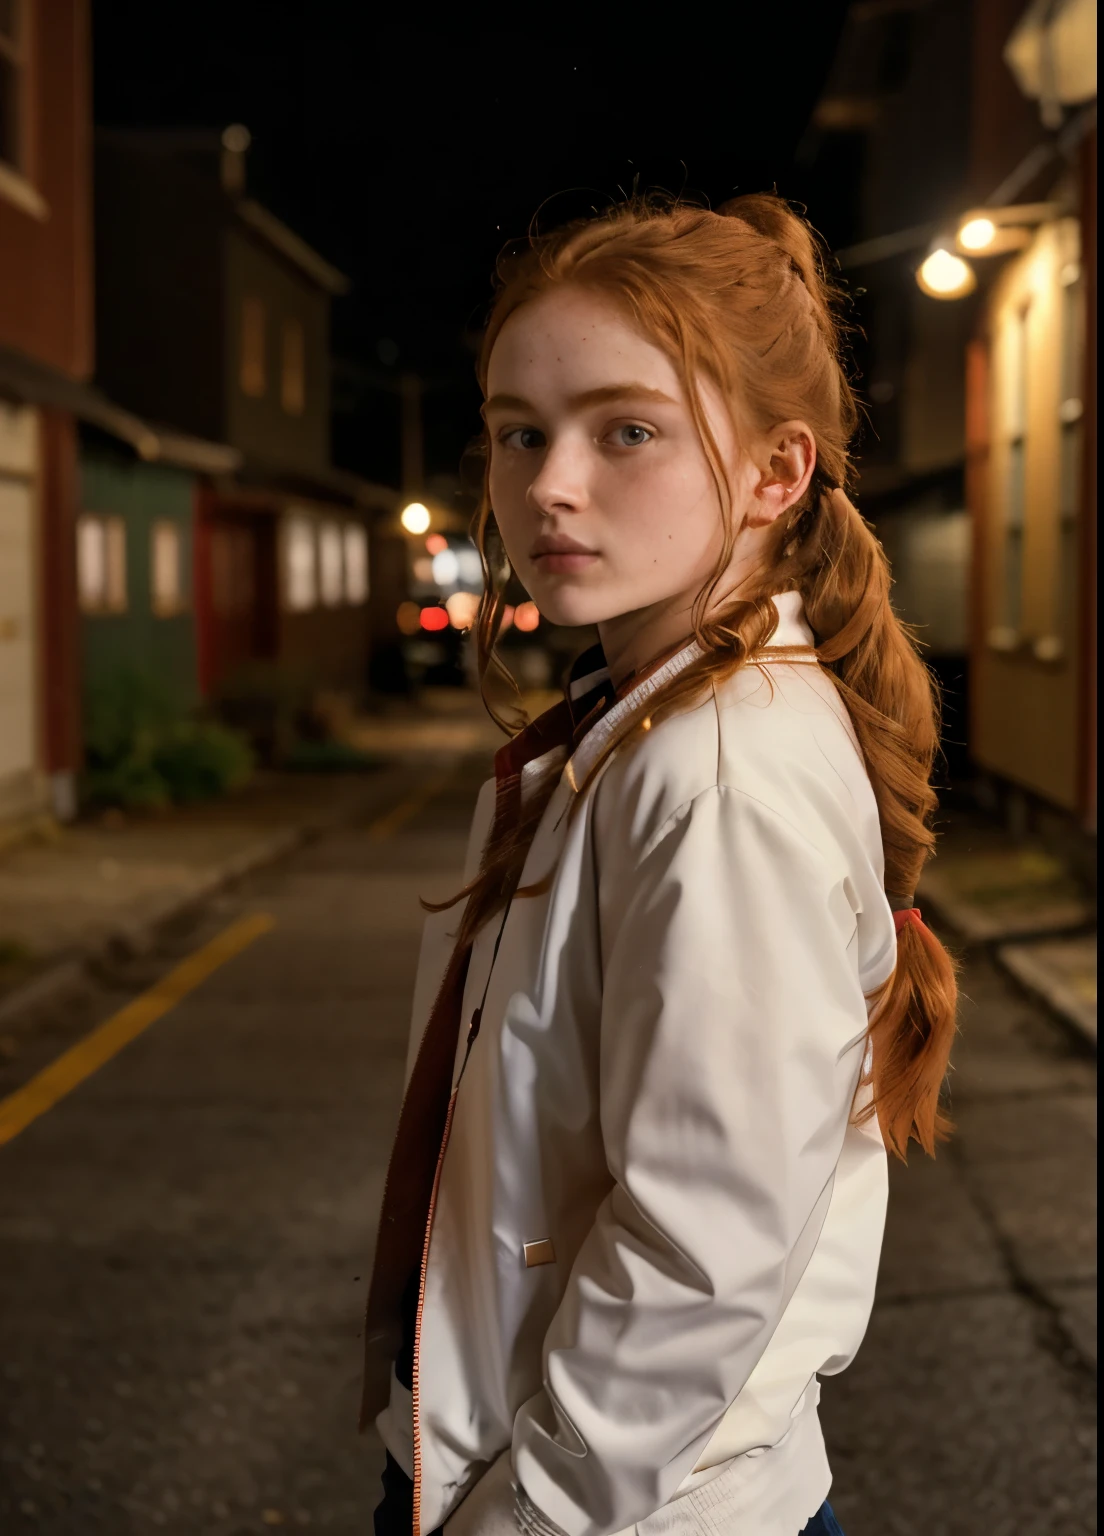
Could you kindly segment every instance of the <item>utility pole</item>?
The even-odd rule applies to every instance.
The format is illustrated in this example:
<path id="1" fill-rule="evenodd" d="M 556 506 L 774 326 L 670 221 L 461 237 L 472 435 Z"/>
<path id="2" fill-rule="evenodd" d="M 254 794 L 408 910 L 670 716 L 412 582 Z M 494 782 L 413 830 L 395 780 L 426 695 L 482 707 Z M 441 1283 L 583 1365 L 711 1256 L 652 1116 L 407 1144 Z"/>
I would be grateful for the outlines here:
<path id="1" fill-rule="evenodd" d="M 417 495 L 424 489 L 424 435 L 422 411 L 422 382 L 414 373 L 402 373 L 399 388 L 401 403 L 401 472 L 403 493 L 407 500 Z"/>

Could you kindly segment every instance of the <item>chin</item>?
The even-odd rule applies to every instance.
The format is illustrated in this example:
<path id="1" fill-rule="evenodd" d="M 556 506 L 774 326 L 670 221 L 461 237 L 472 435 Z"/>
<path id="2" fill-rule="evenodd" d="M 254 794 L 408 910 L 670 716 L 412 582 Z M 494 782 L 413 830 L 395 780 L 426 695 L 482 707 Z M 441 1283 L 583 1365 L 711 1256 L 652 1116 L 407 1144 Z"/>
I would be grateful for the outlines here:
<path id="1" fill-rule="evenodd" d="M 543 592 L 531 590 L 530 595 L 545 620 L 550 624 L 561 627 L 580 627 L 596 624 L 610 617 L 610 605 L 601 601 L 595 592 L 560 587 L 554 590 Z"/>

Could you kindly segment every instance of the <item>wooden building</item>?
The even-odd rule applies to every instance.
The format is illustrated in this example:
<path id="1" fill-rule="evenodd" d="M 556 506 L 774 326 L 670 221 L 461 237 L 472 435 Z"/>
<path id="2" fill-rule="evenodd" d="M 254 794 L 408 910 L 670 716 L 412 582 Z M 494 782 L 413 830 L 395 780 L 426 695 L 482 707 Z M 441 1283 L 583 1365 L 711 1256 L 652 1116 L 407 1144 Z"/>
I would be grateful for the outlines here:
<path id="1" fill-rule="evenodd" d="M 78 516 L 76 520 L 77 602 L 80 616 L 81 704 L 88 724 L 103 697 L 119 687 L 124 674 L 139 676 L 168 711 L 182 716 L 197 704 L 201 696 L 194 588 L 196 514 L 208 476 L 233 473 L 240 461 L 232 449 L 178 434 L 155 433 L 146 423 L 138 423 L 138 432 L 125 433 L 126 414 L 116 410 L 113 419 L 90 424 L 85 411 L 80 433 Z"/>
<path id="2" fill-rule="evenodd" d="M 856 2 L 849 7 L 834 59 L 802 145 L 801 156 L 841 201 L 837 188 L 850 186 L 854 209 L 850 227 L 837 236 L 837 257 L 854 304 L 859 391 L 865 415 L 857 452 L 857 500 L 891 560 L 894 608 L 915 630 L 943 692 L 943 753 L 950 781 L 965 782 L 973 772 L 967 749 L 970 680 L 968 663 L 971 530 L 965 495 L 964 356 L 974 320 L 970 303 L 943 303 L 922 292 L 914 277 L 927 245 L 965 199 L 970 126 L 971 12 L 963 0 L 933 0 L 923 5 L 870 5 Z M 836 211 L 830 206 L 813 208 L 818 224 Z"/>
<path id="3" fill-rule="evenodd" d="M 1073 96 L 1048 102 L 1013 75 L 1014 52 L 1020 46 L 1048 48 L 1054 40 L 1025 30 L 1057 21 L 1093 27 L 1083 46 L 1095 60 L 1095 7 L 1062 5 L 1028 13 L 1021 0 L 975 0 L 974 107 L 970 176 L 976 200 L 1038 208 L 1024 246 L 987 264 L 967 368 L 968 497 L 974 532 L 971 663 L 974 682 L 970 740 L 974 760 L 996 781 L 1070 816 L 1083 830 L 1096 832 L 1096 101 L 1084 99 L 1084 84 Z"/>
<path id="4" fill-rule="evenodd" d="M 232 686 L 250 670 L 269 665 L 314 685 L 357 692 L 365 687 L 370 646 L 368 548 L 372 516 L 392 511 L 397 494 L 335 470 L 330 463 L 330 305 L 348 286 L 346 279 L 274 216 L 244 193 L 245 129 L 231 128 L 223 135 L 101 132 L 96 146 L 96 219 L 98 378 L 112 398 L 152 420 L 229 448 L 240 460 L 233 474 L 206 475 L 196 489 L 193 579 L 198 688 L 209 696 Z"/>
<path id="5" fill-rule="evenodd" d="M 93 311 L 91 290 L 89 25 L 88 0 L 53 0 L 47 5 L 11 0 L 0 8 L 0 67 L 4 94 L 0 121 L 0 836 L 52 811 L 65 818 L 75 810 L 75 778 L 80 759 L 74 541 L 77 444 L 72 398 L 93 367 Z"/>

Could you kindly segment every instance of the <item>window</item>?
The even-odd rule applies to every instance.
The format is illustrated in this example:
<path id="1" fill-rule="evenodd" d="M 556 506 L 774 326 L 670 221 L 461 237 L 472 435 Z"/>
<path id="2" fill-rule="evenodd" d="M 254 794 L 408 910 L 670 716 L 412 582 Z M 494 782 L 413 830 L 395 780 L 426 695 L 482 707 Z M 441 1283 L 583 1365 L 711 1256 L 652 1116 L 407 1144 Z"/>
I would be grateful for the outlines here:
<path id="1" fill-rule="evenodd" d="M 360 523 L 347 523 L 343 530 L 344 542 L 345 601 L 352 605 L 361 605 L 367 600 L 369 588 L 368 565 L 368 544 L 367 529 Z"/>
<path id="2" fill-rule="evenodd" d="M 27 54 L 26 47 L 27 25 L 25 0 L 0 0 L 0 162 L 18 172 L 25 174 L 27 149 Z"/>
<path id="3" fill-rule="evenodd" d="M 1003 505 L 1003 552 L 999 603 L 1000 621 L 988 636 L 995 649 L 1012 650 L 1020 643 L 1023 602 L 1023 560 L 1026 500 L 1026 461 L 1027 399 L 1029 368 L 1028 349 L 1030 306 L 1024 305 L 1008 318 L 1005 339 L 1005 409 L 1006 459 Z"/>
<path id="4" fill-rule="evenodd" d="M 158 520 L 151 525 L 150 562 L 151 606 L 155 615 L 165 617 L 178 614 L 186 608 L 184 584 L 182 539 L 180 526 L 176 521 Z"/>
<path id="5" fill-rule="evenodd" d="M 318 605 L 318 583 L 315 526 L 311 519 L 304 517 L 291 517 L 286 526 L 285 560 L 286 598 L 288 608 L 296 612 L 309 611 Z"/>
<path id="6" fill-rule="evenodd" d="M 122 517 L 85 514 L 77 520 L 77 560 L 78 594 L 81 611 L 87 614 L 123 613 L 127 607 L 126 564 L 126 531 Z"/>
<path id="7" fill-rule="evenodd" d="M 292 415 L 302 415 L 305 408 L 305 342 L 303 324 L 297 319 L 287 319 L 283 323 L 282 339 L 281 404 L 286 413 Z"/>
<path id="8" fill-rule="evenodd" d="M 323 604 L 328 607 L 336 607 L 342 603 L 344 585 L 342 528 L 335 522 L 327 521 L 320 524 L 319 535 L 320 593 Z"/>
<path id="9" fill-rule="evenodd" d="M 241 335 L 240 387 L 245 395 L 256 398 L 263 397 L 266 391 L 266 311 L 263 301 L 255 295 L 247 295 L 242 302 Z"/>
<path id="10" fill-rule="evenodd" d="M 1058 541 L 1053 602 L 1054 614 L 1051 634 L 1040 638 L 1034 649 L 1040 660 L 1058 660 L 1074 644 L 1074 618 L 1076 605 L 1078 552 L 1077 547 L 1083 440 L 1083 388 L 1085 313 L 1081 267 L 1078 261 L 1069 261 L 1060 270 L 1061 297 L 1060 380 L 1058 411 L 1060 427 L 1058 505 Z"/>

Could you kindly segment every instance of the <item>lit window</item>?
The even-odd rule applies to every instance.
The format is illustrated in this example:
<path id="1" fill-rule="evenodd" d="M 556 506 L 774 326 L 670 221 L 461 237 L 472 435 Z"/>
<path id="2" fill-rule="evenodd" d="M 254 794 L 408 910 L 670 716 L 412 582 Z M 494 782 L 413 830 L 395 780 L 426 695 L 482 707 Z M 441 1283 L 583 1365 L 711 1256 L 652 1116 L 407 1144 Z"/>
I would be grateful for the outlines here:
<path id="1" fill-rule="evenodd" d="M 27 141 L 27 30 L 24 0 L 0 0 L 0 161 L 17 171 L 25 172 Z"/>
<path id="2" fill-rule="evenodd" d="M 169 616 L 180 613 L 185 607 L 181 528 L 175 521 L 159 520 L 152 523 L 150 553 L 151 603 L 154 613 L 159 616 Z"/>
<path id="3" fill-rule="evenodd" d="M 293 517 L 287 522 L 286 537 L 286 585 L 287 605 L 293 611 L 309 611 L 318 603 L 318 582 L 315 526 L 309 518 Z"/>
<path id="4" fill-rule="evenodd" d="M 258 296 L 248 295 L 242 301 L 241 324 L 240 386 L 245 395 L 256 398 L 263 397 L 266 391 L 266 313 L 263 301 Z"/>
<path id="5" fill-rule="evenodd" d="M 282 335 L 281 402 L 284 411 L 291 415 L 302 415 L 305 407 L 305 344 L 303 324 L 297 319 L 284 320 Z"/>
<path id="6" fill-rule="evenodd" d="M 340 525 L 335 522 L 325 521 L 319 527 L 319 555 L 320 593 L 323 604 L 328 607 L 335 607 L 341 604 L 343 596 L 343 562 L 342 531 Z"/>
<path id="7" fill-rule="evenodd" d="M 1080 262 L 1067 262 L 1061 273 L 1061 335 L 1059 425 L 1060 441 L 1058 501 L 1058 547 L 1052 598 L 1054 618 L 1050 640 L 1054 658 L 1075 646 L 1074 623 L 1077 607 L 1079 517 L 1083 515 L 1081 507 L 1083 438 L 1084 341 L 1086 326 L 1085 301 Z"/>
<path id="8" fill-rule="evenodd" d="M 1024 306 L 1010 317 L 1006 334 L 1006 461 L 1003 530 L 1003 593 L 1000 633 L 1006 636 L 1018 636 L 1021 629 L 1024 573 L 1023 554 L 1025 531 L 1027 434 L 1029 373 L 1029 306 Z"/>
<path id="9" fill-rule="evenodd" d="M 362 524 L 350 523 L 344 526 L 345 601 L 353 605 L 361 605 L 367 600 L 369 589 L 367 530 Z"/>
<path id="10" fill-rule="evenodd" d="M 126 537 L 124 520 L 120 517 L 85 514 L 79 518 L 77 528 L 77 568 L 79 601 L 82 612 L 93 614 L 125 612 L 127 605 L 126 576 Z"/>

